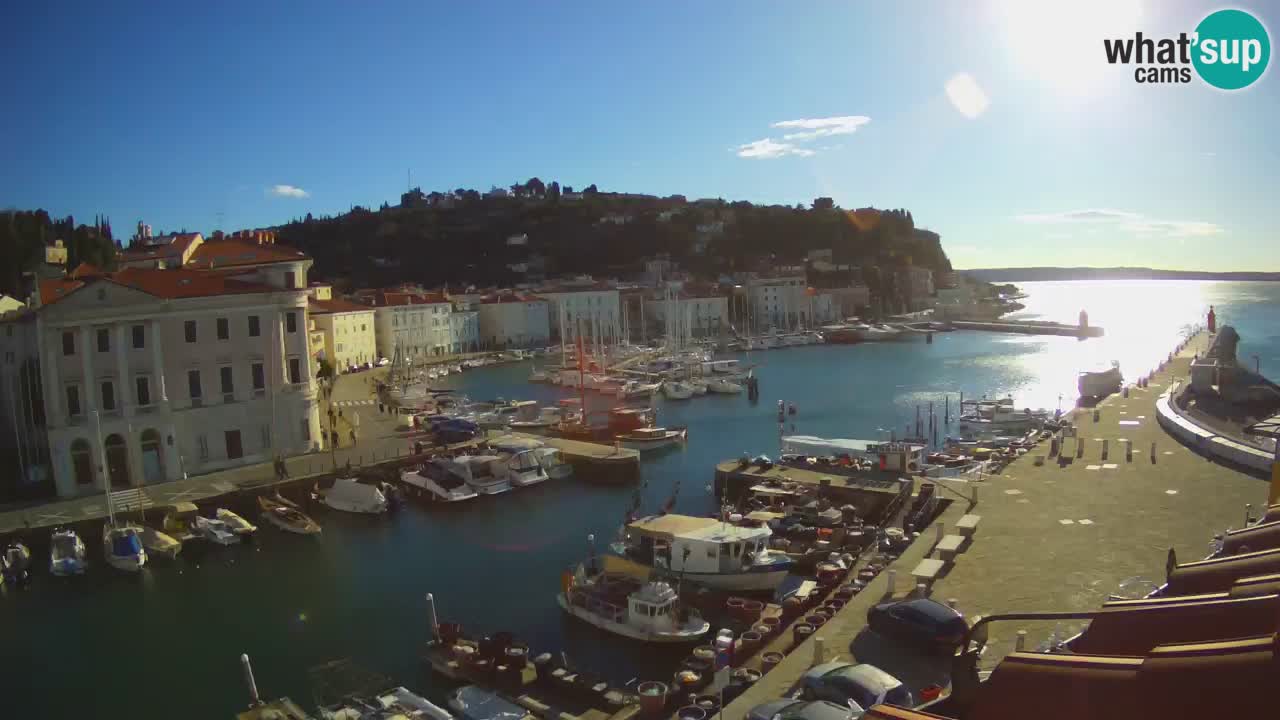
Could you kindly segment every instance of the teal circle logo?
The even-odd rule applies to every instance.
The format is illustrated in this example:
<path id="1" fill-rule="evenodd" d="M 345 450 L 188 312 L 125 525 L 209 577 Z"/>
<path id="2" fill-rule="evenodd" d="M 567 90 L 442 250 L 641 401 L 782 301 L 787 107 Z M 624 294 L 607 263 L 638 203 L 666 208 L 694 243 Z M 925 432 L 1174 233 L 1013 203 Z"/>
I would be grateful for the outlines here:
<path id="1" fill-rule="evenodd" d="M 1205 17 L 1196 28 L 1196 44 L 1192 59 L 1196 71 L 1205 82 L 1214 87 L 1225 90 L 1237 90 L 1249 86 L 1262 76 L 1269 62 L 1270 52 L 1269 34 L 1260 21 L 1245 11 L 1233 9 L 1218 10 Z"/>

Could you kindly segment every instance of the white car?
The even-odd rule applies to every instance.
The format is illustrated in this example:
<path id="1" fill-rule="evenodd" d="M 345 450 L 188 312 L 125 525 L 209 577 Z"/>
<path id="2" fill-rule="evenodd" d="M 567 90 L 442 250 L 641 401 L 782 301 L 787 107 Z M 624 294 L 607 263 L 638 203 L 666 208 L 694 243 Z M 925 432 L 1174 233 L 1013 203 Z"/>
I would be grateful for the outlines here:
<path id="1" fill-rule="evenodd" d="M 375 366 L 380 367 L 389 366 L 390 362 L 388 358 L 383 357 L 376 360 Z"/>

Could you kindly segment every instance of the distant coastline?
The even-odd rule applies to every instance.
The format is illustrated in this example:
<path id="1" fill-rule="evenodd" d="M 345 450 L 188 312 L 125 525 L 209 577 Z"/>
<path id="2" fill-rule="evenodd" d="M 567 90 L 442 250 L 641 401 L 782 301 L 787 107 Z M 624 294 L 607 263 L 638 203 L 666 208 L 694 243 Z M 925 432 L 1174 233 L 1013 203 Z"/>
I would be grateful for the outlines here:
<path id="1" fill-rule="evenodd" d="M 1065 280 L 1114 280 L 1141 279 L 1176 280 L 1261 281 L 1280 281 L 1280 272 L 1218 272 L 1167 270 L 1138 267 L 1115 267 L 1103 268 L 1081 267 L 1019 267 L 1015 268 L 992 268 L 959 270 L 958 272 L 976 280 L 995 283 Z"/>

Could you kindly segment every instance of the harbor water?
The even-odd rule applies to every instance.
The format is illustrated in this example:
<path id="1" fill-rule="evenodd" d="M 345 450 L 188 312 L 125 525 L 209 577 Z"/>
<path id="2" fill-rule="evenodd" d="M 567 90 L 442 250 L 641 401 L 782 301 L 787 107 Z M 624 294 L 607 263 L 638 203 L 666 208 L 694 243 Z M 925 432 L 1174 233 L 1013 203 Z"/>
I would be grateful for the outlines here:
<path id="1" fill-rule="evenodd" d="M 633 487 L 593 485 L 569 479 L 441 510 L 409 505 L 385 520 L 314 511 L 325 530 L 320 538 L 286 535 L 266 526 L 247 546 L 191 553 L 133 576 L 106 569 L 98 539 L 86 537 L 93 566 L 85 577 L 48 577 L 46 556 L 35 558 L 41 572 L 29 586 L 0 588 L 0 656 L 6 717 L 140 717 L 229 718 L 247 702 L 237 657 L 250 654 L 263 696 L 287 695 L 310 707 L 307 668 L 342 656 L 437 698 L 444 688 L 428 671 L 419 654 L 428 634 L 424 594 L 434 592 L 440 619 L 460 622 L 472 634 L 510 630 L 536 650 L 564 651 L 571 663 L 598 670 L 617 683 L 666 677 L 680 650 L 652 649 L 602 633 L 564 615 L 555 603 L 561 572 L 584 557 L 592 533 L 599 548 L 613 538 L 630 504 Z M 643 460 L 643 509 L 656 512 L 678 486 L 677 511 L 702 515 L 715 509 L 708 490 L 716 461 L 747 454 L 777 455 L 780 434 L 775 402 L 785 399 L 799 409 L 782 431 L 830 437 L 885 438 L 914 426 L 918 406 L 927 426 L 928 403 L 941 420 L 948 395 L 954 417 L 958 398 L 1013 396 L 1018 407 L 1068 408 L 1075 398 L 1075 371 L 1115 359 L 1130 380 L 1150 368 L 1214 305 L 1220 324 L 1234 324 L 1241 333 L 1240 360 L 1280 377 L 1280 283 L 1224 283 L 1173 281 L 1024 283 L 1026 309 L 1011 317 L 1074 322 L 1081 308 L 1107 332 L 1105 338 L 1086 340 L 973 332 L 936 333 L 934 339 L 841 346 L 809 346 L 737 356 L 760 376 L 761 400 L 753 406 L 743 394 L 657 402 L 661 424 L 689 426 L 688 446 Z M 479 400 L 499 397 L 552 401 L 570 394 L 558 388 L 528 384 L 529 362 L 452 375 L 444 382 Z"/>

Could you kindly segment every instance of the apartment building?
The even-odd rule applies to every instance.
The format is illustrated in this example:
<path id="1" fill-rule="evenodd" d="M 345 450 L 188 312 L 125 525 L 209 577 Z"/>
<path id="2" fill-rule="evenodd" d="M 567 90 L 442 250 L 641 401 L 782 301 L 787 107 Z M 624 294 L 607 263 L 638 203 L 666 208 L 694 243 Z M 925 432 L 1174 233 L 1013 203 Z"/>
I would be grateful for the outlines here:
<path id="1" fill-rule="evenodd" d="M 478 303 L 480 341 L 486 349 L 546 347 L 550 341 L 549 302 L 543 298 L 516 292 L 500 292 L 481 298 Z"/>
<path id="2" fill-rule="evenodd" d="M 572 342 L 580 335 L 591 341 L 600 340 L 607 343 L 621 340 L 621 307 L 619 289 L 602 284 L 594 283 L 587 285 L 565 285 L 548 287 L 536 290 L 534 294 L 547 300 L 550 329 L 553 338 Z"/>
<path id="3" fill-rule="evenodd" d="M 379 357 L 393 358 L 397 356 L 410 358 L 436 356 L 449 353 L 452 346 L 450 316 L 453 306 L 443 294 L 407 288 L 368 291 L 358 294 L 356 300 L 366 304 L 374 310 L 376 350 Z"/>
<path id="4" fill-rule="evenodd" d="M 376 361 L 378 357 L 376 343 L 376 322 L 374 309 L 369 306 L 340 299 L 317 299 L 313 296 L 308 302 L 308 312 L 313 332 L 317 334 L 320 343 L 312 345 L 311 353 L 317 360 L 321 357 L 328 359 L 339 372 L 351 366 Z"/>

